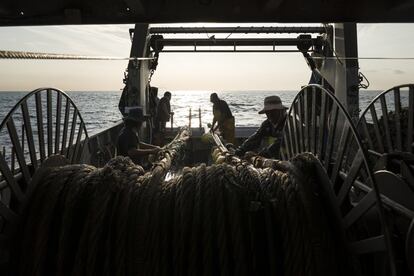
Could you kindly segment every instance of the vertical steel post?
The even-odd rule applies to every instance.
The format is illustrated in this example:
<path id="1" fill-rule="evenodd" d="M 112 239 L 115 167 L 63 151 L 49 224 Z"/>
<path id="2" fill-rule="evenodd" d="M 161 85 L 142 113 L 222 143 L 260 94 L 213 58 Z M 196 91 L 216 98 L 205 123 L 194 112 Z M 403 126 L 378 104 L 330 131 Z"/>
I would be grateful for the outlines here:
<path id="1" fill-rule="evenodd" d="M 14 147 L 12 147 L 11 154 L 11 170 L 14 175 L 15 172 L 15 152 Z"/>
<path id="2" fill-rule="evenodd" d="M 359 81 L 358 79 L 359 67 L 357 59 L 340 59 L 340 62 L 337 62 L 336 78 L 335 83 L 335 94 L 341 102 L 344 105 L 351 116 L 354 122 L 357 122 L 359 115 Z M 356 23 L 343 23 L 339 24 L 335 24 L 335 52 L 338 57 L 358 57 L 357 36 L 357 27 Z"/>
<path id="3" fill-rule="evenodd" d="M 199 110 L 199 127 L 201 130 L 202 126 L 201 111 L 201 110 L 200 106 L 198 112 Z"/>
<path id="4" fill-rule="evenodd" d="M 148 61 L 131 60 L 128 64 L 128 79 L 127 83 L 128 87 L 127 106 L 135 106 L 139 105 L 143 107 L 145 113 L 147 107 L 145 106 L 146 100 L 146 87 L 149 74 Z M 144 57 L 149 55 L 149 46 L 147 42 L 148 32 L 148 24 L 136 24 L 134 30 L 131 49 L 130 53 L 130 57 Z"/>
<path id="5" fill-rule="evenodd" d="M 24 155 L 24 148 L 25 146 L 24 147 L 25 141 L 25 137 L 24 139 L 25 133 L 25 126 L 26 125 L 22 124 L 22 151 Z"/>
<path id="6" fill-rule="evenodd" d="M 192 114 L 191 107 L 189 110 L 189 127 L 191 130 L 191 126 Z"/>

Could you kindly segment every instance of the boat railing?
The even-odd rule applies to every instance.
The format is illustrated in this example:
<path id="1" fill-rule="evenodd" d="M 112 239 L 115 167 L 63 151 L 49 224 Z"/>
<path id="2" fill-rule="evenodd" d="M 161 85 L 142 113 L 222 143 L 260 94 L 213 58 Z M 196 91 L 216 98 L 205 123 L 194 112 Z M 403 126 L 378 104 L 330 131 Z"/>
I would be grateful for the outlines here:
<path id="1" fill-rule="evenodd" d="M 192 109 L 190 106 L 189 110 L 189 114 L 188 116 L 189 120 L 188 125 L 191 130 L 193 117 L 198 117 L 199 125 L 199 129 L 202 129 L 202 114 L 200 106 L 198 109 L 198 115 L 196 112 L 195 115 L 192 111 Z M 172 123 L 171 124 L 172 126 Z"/>

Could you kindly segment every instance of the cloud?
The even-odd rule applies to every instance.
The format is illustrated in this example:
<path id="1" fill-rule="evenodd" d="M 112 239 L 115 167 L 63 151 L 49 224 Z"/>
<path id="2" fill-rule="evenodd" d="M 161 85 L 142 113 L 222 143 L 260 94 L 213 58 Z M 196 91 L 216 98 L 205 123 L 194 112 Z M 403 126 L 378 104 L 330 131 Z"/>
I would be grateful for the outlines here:
<path id="1" fill-rule="evenodd" d="M 393 70 L 394 74 L 401 75 L 401 74 L 405 74 L 405 71 L 397 69 Z"/>
<path id="2" fill-rule="evenodd" d="M 129 56 L 130 42 L 128 30 L 130 26 L 124 25 L 107 25 L 103 26 L 93 25 L 88 25 L 84 26 L 56 26 L 34 27 L 26 27 L 16 30 L 22 35 L 18 36 L 24 38 L 19 41 L 21 45 L 31 51 L 76 54 L 88 55 L 119 56 Z M 22 34 L 23 31 L 26 35 Z"/>
<path id="3" fill-rule="evenodd" d="M 374 32 L 379 29 L 380 29 L 382 24 L 357 24 L 357 29 L 358 35 L 363 35 L 367 33 Z"/>

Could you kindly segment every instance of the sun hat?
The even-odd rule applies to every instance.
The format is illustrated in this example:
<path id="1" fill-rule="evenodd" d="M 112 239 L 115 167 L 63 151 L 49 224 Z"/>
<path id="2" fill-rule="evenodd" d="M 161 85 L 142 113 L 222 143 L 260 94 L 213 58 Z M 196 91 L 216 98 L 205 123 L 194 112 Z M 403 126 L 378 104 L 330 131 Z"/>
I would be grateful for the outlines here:
<path id="1" fill-rule="evenodd" d="M 269 96 L 264 99 L 264 108 L 260 111 L 257 113 L 261 114 L 265 113 L 267 111 L 275 110 L 279 110 L 288 109 L 287 107 L 283 105 L 281 100 L 280 97 L 276 96 Z"/>

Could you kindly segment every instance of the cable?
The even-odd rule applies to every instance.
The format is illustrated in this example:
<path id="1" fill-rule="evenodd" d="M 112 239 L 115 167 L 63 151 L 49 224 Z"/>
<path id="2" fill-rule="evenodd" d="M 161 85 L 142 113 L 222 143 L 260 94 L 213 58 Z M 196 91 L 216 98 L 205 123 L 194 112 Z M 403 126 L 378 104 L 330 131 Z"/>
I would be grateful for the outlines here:
<path id="1" fill-rule="evenodd" d="M 370 83 L 366 76 L 361 72 L 359 72 L 359 88 L 366 89 L 370 86 Z M 362 83 L 363 81 L 364 79 L 366 82 L 366 84 Z"/>
<path id="2" fill-rule="evenodd" d="M 121 57 L 99 56 L 94 56 L 74 55 L 64 54 L 44 53 L 30 52 L 16 51 L 12 51 L 0 50 L 0 59 L 40 59 L 69 60 L 130 60 L 134 61 L 141 60 L 151 60 L 155 59 L 151 57 Z"/>
<path id="3" fill-rule="evenodd" d="M 228 39 L 233 33 L 233 32 L 237 30 L 240 26 L 236 26 L 229 34 L 225 39 Z"/>
<path id="4" fill-rule="evenodd" d="M 323 60 L 328 59 L 333 59 L 352 60 L 414 60 L 414 57 L 342 57 L 336 56 L 334 57 L 311 57 L 314 59 L 319 59 Z"/>

